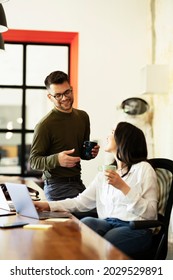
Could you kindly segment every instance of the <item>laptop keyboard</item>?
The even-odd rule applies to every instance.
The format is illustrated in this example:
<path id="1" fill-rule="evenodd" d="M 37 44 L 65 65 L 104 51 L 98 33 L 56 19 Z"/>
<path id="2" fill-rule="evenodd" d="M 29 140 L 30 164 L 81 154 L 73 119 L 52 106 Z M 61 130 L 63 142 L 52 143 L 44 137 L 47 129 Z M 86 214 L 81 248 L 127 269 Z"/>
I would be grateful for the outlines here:
<path id="1" fill-rule="evenodd" d="M 69 213 L 59 212 L 38 212 L 38 214 L 40 218 L 45 218 L 43 217 L 48 218 L 59 218 L 63 217 L 61 218 L 70 217 L 70 214 Z"/>

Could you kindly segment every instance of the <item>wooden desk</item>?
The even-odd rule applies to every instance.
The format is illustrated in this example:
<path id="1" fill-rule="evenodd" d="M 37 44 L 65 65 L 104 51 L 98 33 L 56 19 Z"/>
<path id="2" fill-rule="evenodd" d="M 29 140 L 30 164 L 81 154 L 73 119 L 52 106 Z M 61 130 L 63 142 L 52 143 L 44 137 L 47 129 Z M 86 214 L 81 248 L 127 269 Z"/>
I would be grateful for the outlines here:
<path id="1" fill-rule="evenodd" d="M 3 260 L 56 260 L 125 260 L 129 259 L 127 256 L 113 246 L 112 245 L 74 217 L 68 221 L 62 222 L 38 221 L 38 220 L 20 216 L 19 214 L 14 216 L 10 216 L 0 217 L 0 223 L 3 223 L 19 221 L 24 221 L 33 224 L 52 224 L 54 227 L 47 229 L 26 229 L 22 228 L 4 229 L 0 229 L 0 241 L 1 245 L 0 252 L 0 259 Z M 44 191 L 34 182 L 30 179 L 23 179 L 19 177 L 11 177 L 1 176 L 1 182 L 9 181 L 18 183 L 22 183 L 39 191 L 40 200 L 45 200 Z"/>
<path id="2" fill-rule="evenodd" d="M 19 221 L 29 222 L 31 224 L 52 224 L 54 227 L 47 229 L 26 229 L 22 228 L 4 229 L 0 229 L 0 244 L 1 242 L 0 257 L 1 260 L 125 260 L 129 259 L 128 257 L 90 229 L 75 218 L 69 220 L 64 222 L 60 222 L 40 221 L 17 215 L 13 216 L 0 217 L 0 223 Z"/>

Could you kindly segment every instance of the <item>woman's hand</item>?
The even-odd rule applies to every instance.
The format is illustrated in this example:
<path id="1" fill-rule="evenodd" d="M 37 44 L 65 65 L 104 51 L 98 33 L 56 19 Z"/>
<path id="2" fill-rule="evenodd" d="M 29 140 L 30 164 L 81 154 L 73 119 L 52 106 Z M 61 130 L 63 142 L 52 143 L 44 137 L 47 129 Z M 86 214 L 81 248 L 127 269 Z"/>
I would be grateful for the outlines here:
<path id="1" fill-rule="evenodd" d="M 124 181 L 117 172 L 116 172 L 112 170 L 106 170 L 105 173 L 106 179 L 107 177 L 108 184 L 110 184 L 114 187 L 118 189 L 124 193 L 126 195 L 130 190 L 130 188 Z"/>
<path id="2" fill-rule="evenodd" d="M 49 205 L 47 201 L 33 201 L 34 204 L 36 209 L 39 211 L 50 211 L 50 209 Z"/>

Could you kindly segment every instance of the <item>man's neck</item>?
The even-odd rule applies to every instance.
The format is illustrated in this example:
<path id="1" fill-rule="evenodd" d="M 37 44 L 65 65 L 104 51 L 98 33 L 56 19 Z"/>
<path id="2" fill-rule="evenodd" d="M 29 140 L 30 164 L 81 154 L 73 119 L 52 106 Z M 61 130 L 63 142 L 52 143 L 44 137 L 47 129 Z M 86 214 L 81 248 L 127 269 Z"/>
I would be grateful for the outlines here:
<path id="1" fill-rule="evenodd" d="M 55 106 L 55 109 L 61 112 L 66 113 L 71 113 L 73 109 L 73 107 L 72 107 L 68 110 L 64 110 L 59 108 Z"/>

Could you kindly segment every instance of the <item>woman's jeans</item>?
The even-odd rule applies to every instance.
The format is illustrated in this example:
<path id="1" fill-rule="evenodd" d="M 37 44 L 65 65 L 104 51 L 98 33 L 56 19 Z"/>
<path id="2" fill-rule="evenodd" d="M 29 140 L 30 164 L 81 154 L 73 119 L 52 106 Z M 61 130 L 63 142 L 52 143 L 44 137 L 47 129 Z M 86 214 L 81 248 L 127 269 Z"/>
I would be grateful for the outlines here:
<path id="1" fill-rule="evenodd" d="M 125 253 L 129 256 L 131 256 L 136 253 L 145 251 L 145 250 L 149 249 L 151 244 L 152 238 L 152 231 L 149 229 L 141 229 L 139 230 L 135 229 L 131 229 L 129 226 L 129 222 L 124 221 L 114 218 L 99 219 L 99 218 L 86 217 L 81 220 L 81 222 L 82 222 L 92 229 L 111 243 L 116 247 Z"/>

